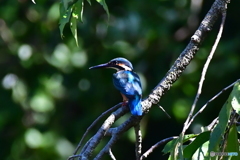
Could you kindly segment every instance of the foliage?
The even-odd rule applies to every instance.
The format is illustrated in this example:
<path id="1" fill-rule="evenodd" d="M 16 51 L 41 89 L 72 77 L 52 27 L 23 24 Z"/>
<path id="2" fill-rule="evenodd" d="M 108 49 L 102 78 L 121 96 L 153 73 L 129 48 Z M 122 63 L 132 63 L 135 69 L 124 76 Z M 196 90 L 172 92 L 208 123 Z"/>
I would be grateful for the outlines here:
<path id="1" fill-rule="evenodd" d="M 22 160 L 55 159 L 65 159 L 72 154 L 81 136 L 92 121 L 104 111 L 121 101 L 119 93 L 114 89 L 111 79 L 112 71 L 88 71 L 89 66 L 102 63 L 119 56 L 128 58 L 134 65 L 135 69 L 141 77 L 144 90 L 144 96 L 148 94 L 165 74 L 175 59 L 189 41 L 191 35 L 195 30 L 199 22 L 206 13 L 213 1 L 202 1 L 198 4 L 188 0 L 159 1 L 155 0 L 149 1 L 107 1 L 110 14 L 109 18 L 103 7 L 94 1 L 89 5 L 85 5 L 84 14 L 78 15 L 78 21 L 81 16 L 84 23 L 75 26 L 78 32 L 73 34 L 78 36 L 78 48 L 71 35 L 73 29 L 65 24 L 63 40 L 59 32 L 59 20 L 61 19 L 59 11 L 59 2 L 43 0 L 38 0 L 35 5 L 25 0 L 9 0 L 0 2 L 0 50 L 1 82 L 0 93 L 1 97 L 0 118 L 0 159 Z M 213 29 L 199 51 L 197 56 L 174 86 L 162 99 L 160 105 L 164 107 L 171 116 L 170 120 L 155 106 L 142 121 L 144 152 L 157 141 L 167 137 L 179 134 L 196 92 L 202 66 L 210 50 L 216 36 L 217 28 Z M 239 78 L 239 29 L 238 11 L 239 1 L 232 1 L 228 9 L 227 19 L 222 40 L 210 66 L 198 107 L 204 104 L 214 95 L 223 88 Z M 209 133 L 200 130 L 201 126 L 206 126 L 218 115 L 222 105 L 226 100 L 229 92 L 226 92 L 213 102 L 195 121 L 189 131 L 197 137 L 193 142 L 198 144 L 198 137 L 203 138 Z M 124 159 L 126 155 L 132 160 L 134 156 L 134 141 L 133 130 L 129 130 L 113 149 L 114 154 L 120 159 Z M 168 155 L 163 156 L 160 149 L 149 155 L 149 159 L 166 159 Z M 234 125 L 229 131 L 228 141 L 235 141 L 235 129 Z M 125 120 L 130 115 L 125 115 L 116 125 Z M 195 151 L 186 151 L 188 156 Z M 95 127 L 91 133 L 95 133 Z M 104 145 L 104 139 L 100 144 Z"/>
<path id="2" fill-rule="evenodd" d="M 163 151 L 165 154 L 170 152 L 170 159 L 217 159 L 222 156 L 215 156 L 219 153 L 228 153 L 233 155 L 231 156 L 227 155 L 227 158 L 235 159 L 239 159 L 239 150 L 238 133 L 236 123 L 238 116 L 235 112 L 239 113 L 239 105 L 240 99 L 239 95 L 240 91 L 240 85 L 238 81 L 233 89 L 233 90 L 228 99 L 221 109 L 218 118 L 218 124 L 214 123 L 212 127 L 203 127 L 202 132 L 196 135 L 186 135 L 181 141 L 181 136 L 177 139 L 170 141 L 165 147 Z M 182 154 L 177 153 L 182 149 L 179 148 L 184 148 L 182 158 L 178 157 Z M 187 145 L 182 144 L 190 140 L 190 143 Z"/>
<path id="3" fill-rule="evenodd" d="M 60 33 L 62 36 L 63 38 L 63 31 L 67 23 L 70 23 L 70 28 L 75 40 L 77 45 L 78 45 L 78 39 L 77 30 L 78 20 L 81 22 L 83 22 L 83 18 L 84 0 L 62 0 L 62 1 L 60 4 L 60 26 L 59 24 Z M 109 13 L 108 8 L 105 2 L 105 0 L 97 0 L 97 2 L 101 4 L 105 10 L 108 16 L 109 16 Z M 87 0 L 90 5 L 91 5 L 91 1 L 89 0 Z"/>

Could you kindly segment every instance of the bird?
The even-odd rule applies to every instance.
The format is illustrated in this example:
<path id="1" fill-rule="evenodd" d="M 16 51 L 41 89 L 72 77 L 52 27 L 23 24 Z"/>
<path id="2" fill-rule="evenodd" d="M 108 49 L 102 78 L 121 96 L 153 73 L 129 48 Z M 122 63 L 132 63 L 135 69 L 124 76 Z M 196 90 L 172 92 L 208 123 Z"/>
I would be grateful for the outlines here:
<path id="1" fill-rule="evenodd" d="M 113 82 L 114 85 L 117 90 L 119 90 L 123 98 L 123 104 L 121 105 L 125 106 L 128 104 L 130 110 L 132 115 L 138 116 L 142 116 L 143 112 L 141 104 L 142 94 L 142 88 L 140 79 L 138 75 L 133 71 L 133 67 L 132 63 L 128 60 L 124 58 L 120 57 L 113 59 L 106 63 L 90 67 L 89 69 L 107 68 L 111 68 L 116 70 L 116 73 L 114 73 L 112 78 Z"/>

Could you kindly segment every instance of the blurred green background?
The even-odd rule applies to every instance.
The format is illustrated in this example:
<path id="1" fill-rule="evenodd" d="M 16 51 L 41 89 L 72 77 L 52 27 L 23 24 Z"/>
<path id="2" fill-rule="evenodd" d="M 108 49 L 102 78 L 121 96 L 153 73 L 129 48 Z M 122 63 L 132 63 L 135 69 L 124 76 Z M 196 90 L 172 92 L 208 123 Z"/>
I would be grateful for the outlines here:
<path id="1" fill-rule="evenodd" d="M 0 76 L 1 80 L 0 95 L 0 158 L 8 160 L 63 160 L 72 154 L 86 128 L 103 112 L 121 101 L 121 97 L 118 91 L 113 87 L 112 78 L 113 70 L 88 70 L 90 66 L 106 62 L 115 57 L 125 57 L 133 63 L 135 70 L 141 77 L 144 92 L 143 97 L 147 96 L 156 85 L 164 76 L 172 64 L 187 44 L 191 36 L 194 32 L 214 1 L 200 0 L 138 0 L 106 1 L 111 15 L 109 21 L 106 14 L 101 5 L 92 0 L 92 6 L 85 2 L 83 19 L 85 23 L 79 23 L 78 29 L 79 47 L 77 47 L 68 25 L 64 31 L 65 38 L 61 38 L 58 26 L 59 22 L 59 2 L 51 0 L 36 0 L 36 5 L 26 0 L 8 0 L 0 2 Z M 172 116 L 171 120 L 155 105 L 144 118 L 141 125 L 143 133 L 143 152 L 158 141 L 168 137 L 179 135 L 196 93 L 203 65 L 216 37 L 220 23 L 220 19 L 204 42 L 198 53 L 181 77 L 161 100 L 160 104 Z M 222 39 L 211 63 L 208 71 L 203 89 L 197 108 L 201 107 L 205 103 L 220 90 L 239 78 L 240 58 L 239 54 L 240 48 L 240 29 L 239 11 L 240 1 L 232 1 L 228 8 L 228 14 Z M 230 91 L 228 91 L 212 103 L 208 107 L 196 120 L 188 132 L 193 133 L 199 132 L 201 126 L 206 126 L 216 117 L 222 105 L 225 101 Z M 117 159 L 134 159 L 134 133 L 132 129 L 125 133 L 112 150 Z M 148 159 L 163 159 L 168 157 L 161 154 L 161 147 L 150 155 Z M 114 125 L 119 125 L 131 115 L 127 114 Z M 87 138 L 93 135 L 101 125 L 100 122 L 91 132 Z M 105 138 L 101 143 L 96 152 L 106 143 L 109 137 Z M 110 159 L 107 154 L 104 159 Z"/>

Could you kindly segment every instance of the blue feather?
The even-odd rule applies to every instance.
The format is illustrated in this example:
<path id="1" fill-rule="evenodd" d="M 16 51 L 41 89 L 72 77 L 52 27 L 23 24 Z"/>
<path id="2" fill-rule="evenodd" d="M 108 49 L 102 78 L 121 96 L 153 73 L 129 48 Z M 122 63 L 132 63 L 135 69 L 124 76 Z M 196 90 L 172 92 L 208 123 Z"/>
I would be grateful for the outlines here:
<path id="1" fill-rule="evenodd" d="M 140 80 L 139 76 L 135 73 L 131 71 L 123 70 L 121 70 L 114 74 L 113 75 L 113 83 L 116 89 L 117 89 L 124 95 L 128 98 L 128 103 L 130 110 L 133 115 L 136 115 L 141 116 L 143 113 L 141 105 L 142 89 Z"/>

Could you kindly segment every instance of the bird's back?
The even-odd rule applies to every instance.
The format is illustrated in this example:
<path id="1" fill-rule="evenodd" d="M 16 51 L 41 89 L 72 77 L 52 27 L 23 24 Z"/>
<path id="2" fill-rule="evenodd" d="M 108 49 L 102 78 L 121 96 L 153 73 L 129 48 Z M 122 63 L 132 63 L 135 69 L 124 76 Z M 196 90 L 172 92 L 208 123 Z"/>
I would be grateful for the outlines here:
<path id="1" fill-rule="evenodd" d="M 132 114 L 135 115 L 142 115 L 141 101 L 142 93 L 142 89 L 140 80 L 139 76 L 135 73 L 131 71 L 125 70 L 121 71 L 116 72 L 118 73 L 113 74 L 113 82 L 115 87 L 123 94 L 128 98 L 128 103 Z"/>

